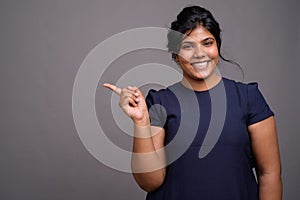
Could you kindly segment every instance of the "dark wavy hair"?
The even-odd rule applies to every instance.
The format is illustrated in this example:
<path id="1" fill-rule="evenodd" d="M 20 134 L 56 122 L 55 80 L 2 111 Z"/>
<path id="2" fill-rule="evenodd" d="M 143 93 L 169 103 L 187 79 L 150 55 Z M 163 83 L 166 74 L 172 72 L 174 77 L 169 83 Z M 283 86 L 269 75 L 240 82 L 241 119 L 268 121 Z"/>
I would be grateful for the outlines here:
<path id="1" fill-rule="evenodd" d="M 224 58 L 221 53 L 221 46 L 222 42 L 221 37 L 221 30 L 219 24 L 215 19 L 211 13 L 211 12 L 204 8 L 199 6 L 190 6 L 185 8 L 177 15 L 177 19 L 171 23 L 170 31 L 168 33 L 168 43 L 167 45 L 168 51 L 172 53 L 172 58 L 175 59 L 178 54 L 181 42 L 183 38 L 184 34 L 188 35 L 196 28 L 200 25 L 207 29 L 214 37 L 216 41 L 219 54 L 220 58 L 225 61 L 236 65 L 242 70 L 239 64 L 234 61 Z"/>

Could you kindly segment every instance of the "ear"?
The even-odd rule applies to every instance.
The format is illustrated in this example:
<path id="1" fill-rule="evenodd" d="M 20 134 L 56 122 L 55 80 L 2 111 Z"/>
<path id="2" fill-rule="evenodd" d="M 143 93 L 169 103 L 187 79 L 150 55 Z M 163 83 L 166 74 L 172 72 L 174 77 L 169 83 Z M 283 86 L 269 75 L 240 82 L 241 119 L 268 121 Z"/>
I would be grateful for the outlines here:
<path id="1" fill-rule="evenodd" d="M 179 63 L 179 55 L 178 54 L 174 54 L 174 58 L 175 62 Z"/>

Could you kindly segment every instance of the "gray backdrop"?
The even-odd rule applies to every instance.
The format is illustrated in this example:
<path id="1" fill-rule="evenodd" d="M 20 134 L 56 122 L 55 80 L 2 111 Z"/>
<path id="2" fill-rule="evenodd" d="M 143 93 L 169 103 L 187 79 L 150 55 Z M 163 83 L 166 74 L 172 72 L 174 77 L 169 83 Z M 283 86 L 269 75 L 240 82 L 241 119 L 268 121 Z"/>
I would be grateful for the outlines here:
<path id="1" fill-rule="evenodd" d="M 298 77 L 299 73 L 298 59 L 300 50 L 299 1 L 295 0 L 208 0 L 189 1 L 177 0 L 126 0 L 122 1 L 112 0 L 89 0 L 85 1 L 73 0 L 26 0 L 0 0 L 0 54 L 1 76 L 0 82 L 1 94 L 0 102 L 1 108 L 0 160 L 0 199 L 7 200 L 28 199 L 61 200 L 70 199 L 74 200 L 89 199 L 143 199 L 146 195 L 136 184 L 130 174 L 111 169 L 94 158 L 85 148 L 80 140 L 75 127 L 72 114 L 72 88 L 77 71 L 86 56 L 99 43 L 114 34 L 133 28 L 148 26 L 167 27 L 181 9 L 188 4 L 195 4 L 204 6 L 211 10 L 223 28 L 223 51 L 226 57 L 236 59 L 242 66 L 245 73 L 245 82 L 257 81 L 265 97 L 276 115 L 283 169 L 284 199 L 291 200 L 300 199 L 299 184 L 299 129 L 298 125 L 299 101 Z M 166 52 L 145 50 L 126 54 L 115 61 L 100 79 L 99 83 L 106 81 L 114 82 L 133 66 L 144 63 L 157 62 L 175 66 Z M 96 106 L 99 119 L 110 139 L 120 147 L 131 150 L 131 138 L 125 136 L 116 126 L 111 116 L 110 105 L 111 92 L 100 87 L 96 94 Z M 231 78 L 240 77 L 238 70 L 233 66 L 223 69 L 224 73 Z"/>

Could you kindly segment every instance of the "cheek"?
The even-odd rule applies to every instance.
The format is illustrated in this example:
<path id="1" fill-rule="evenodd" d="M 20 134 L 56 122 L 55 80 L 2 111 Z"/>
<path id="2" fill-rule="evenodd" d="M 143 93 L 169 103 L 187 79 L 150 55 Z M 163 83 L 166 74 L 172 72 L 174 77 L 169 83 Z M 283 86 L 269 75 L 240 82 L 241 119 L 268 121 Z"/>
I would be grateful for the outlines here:
<path id="1" fill-rule="evenodd" d="M 217 48 L 214 48 L 210 49 L 207 53 L 210 58 L 217 64 L 218 63 L 219 53 Z"/>
<path id="2" fill-rule="evenodd" d="M 207 53 L 209 56 L 209 57 L 213 59 L 214 58 L 218 57 L 219 56 L 218 49 L 216 48 L 212 48 L 208 50 Z"/>
<path id="3" fill-rule="evenodd" d="M 183 51 L 179 52 L 179 53 L 178 57 L 180 61 L 180 62 L 185 63 L 190 62 L 188 61 L 192 58 L 193 54 L 192 52 L 188 51 Z"/>
<path id="4" fill-rule="evenodd" d="M 189 60 L 192 58 L 187 54 L 183 54 L 185 55 L 181 55 L 179 59 L 179 62 L 182 63 L 189 63 Z"/>

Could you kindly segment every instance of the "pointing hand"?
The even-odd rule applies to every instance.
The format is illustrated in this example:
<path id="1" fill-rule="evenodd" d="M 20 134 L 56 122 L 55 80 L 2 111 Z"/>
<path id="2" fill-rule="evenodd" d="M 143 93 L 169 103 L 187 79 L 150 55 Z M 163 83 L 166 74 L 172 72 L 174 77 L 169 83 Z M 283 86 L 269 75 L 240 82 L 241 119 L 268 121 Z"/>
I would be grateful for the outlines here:
<path id="1" fill-rule="evenodd" d="M 135 123 L 140 124 L 149 123 L 149 116 L 147 107 L 144 96 L 138 88 L 129 86 L 125 88 L 122 89 L 114 85 L 108 83 L 104 83 L 103 86 L 110 89 L 118 95 L 120 96 L 119 106 L 121 107 L 125 114 L 126 113 L 134 122 Z"/>

